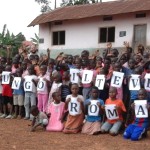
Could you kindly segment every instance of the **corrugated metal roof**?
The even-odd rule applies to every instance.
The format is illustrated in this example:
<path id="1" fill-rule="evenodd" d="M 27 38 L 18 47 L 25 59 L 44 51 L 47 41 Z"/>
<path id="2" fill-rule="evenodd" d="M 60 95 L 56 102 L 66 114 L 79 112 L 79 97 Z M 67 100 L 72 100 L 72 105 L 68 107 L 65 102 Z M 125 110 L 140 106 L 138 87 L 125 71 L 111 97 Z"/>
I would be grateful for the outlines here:
<path id="1" fill-rule="evenodd" d="M 47 13 L 43 14 L 40 15 L 33 20 L 28 26 L 32 26 L 48 22 L 58 21 L 69 20 L 87 18 L 97 16 L 113 15 L 117 14 L 121 14 L 134 12 L 145 11 L 150 10 L 150 0 L 123 0 L 121 1 L 106 2 L 100 3 L 90 4 L 82 5 L 68 6 L 59 8 Z"/>

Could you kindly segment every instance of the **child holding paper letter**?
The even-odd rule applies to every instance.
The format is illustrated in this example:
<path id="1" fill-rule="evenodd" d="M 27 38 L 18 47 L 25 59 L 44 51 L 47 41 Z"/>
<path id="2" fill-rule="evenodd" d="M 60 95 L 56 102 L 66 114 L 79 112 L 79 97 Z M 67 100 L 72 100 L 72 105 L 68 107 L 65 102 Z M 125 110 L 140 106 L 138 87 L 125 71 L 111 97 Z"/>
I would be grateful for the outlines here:
<path id="1" fill-rule="evenodd" d="M 36 90 L 37 92 L 36 87 L 37 86 L 36 83 L 38 78 L 37 77 L 35 74 L 34 66 L 32 64 L 28 69 L 28 71 L 29 75 L 26 75 L 24 78 L 24 84 L 25 98 L 24 102 L 25 112 L 25 118 L 23 119 L 27 120 L 30 119 L 30 106 L 36 105 Z"/>
<path id="2" fill-rule="evenodd" d="M 50 117 L 49 120 L 49 122 L 46 128 L 47 131 L 62 131 L 64 127 L 63 122 L 63 121 L 65 114 L 65 103 L 63 102 L 61 102 L 61 96 L 58 92 L 54 92 L 52 95 L 52 96 L 54 100 L 52 103 L 51 102 L 48 108 L 48 112 L 47 112 Z"/>
<path id="3" fill-rule="evenodd" d="M 40 65 L 40 76 L 38 78 L 37 92 L 38 102 L 38 106 L 37 104 L 39 111 L 46 112 L 47 105 L 48 101 L 48 95 L 49 87 L 48 87 L 50 83 L 50 77 L 47 73 L 46 75 L 47 70 L 47 66 L 46 65 L 42 65 L 41 67 Z"/>
<path id="4" fill-rule="evenodd" d="M 126 112 L 125 106 L 124 105 L 122 101 L 122 100 L 116 98 L 117 94 L 117 89 L 114 87 L 110 87 L 109 92 L 109 99 L 106 100 L 105 105 L 105 110 L 107 118 L 107 121 L 102 125 L 101 129 L 101 133 L 105 133 L 109 132 L 110 134 L 110 135 L 114 136 L 118 134 L 120 129 L 123 122 L 123 112 Z M 109 110 L 108 108 L 109 105 Z"/>
<path id="5" fill-rule="evenodd" d="M 11 81 L 12 83 L 11 79 L 12 75 L 11 77 L 11 66 L 7 65 L 5 68 L 5 70 L 7 73 L 7 75 L 4 75 L 2 71 L 2 79 L 3 77 L 2 82 L 2 88 L 3 104 L 3 109 L 4 113 L 0 118 L 12 119 L 10 118 L 12 118 L 13 106 L 13 94 L 12 94 L 13 92 L 11 88 L 11 83 L 12 85 Z M 9 114 L 7 117 L 7 108 L 9 108 Z M 4 79 L 6 82 L 6 80 L 10 83 L 4 83 L 3 85 Z"/>
<path id="6" fill-rule="evenodd" d="M 67 119 L 64 130 L 62 131 L 65 133 L 77 133 L 81 131 L 84 118 L 84 113 L 83 115 L 84 110 L 84 106 L 83 103 L 84 99 L 82 95 L 78 95 L 79 88 L 77 84 L 75 82 L 73 85 L 72 83 L 71 90 L 72 94 L 67 96 L 66 98 L 65 107 L 66 111 L 68 108 L 69 113 Z"/>
<path id="7" fill-rule="evenodd" d="M 15 119 L 16 118 L 21 119 L 22 117 L 22 108 L 24 104 L 24 93 L 23 80 L 22 76 L 23 70 L 22 68 L 17 68 L 16 71 L 17 78 L 18 77 L 22 78 L 21 79 L 20 84 L 18 89 L 14 89 L 13 92 L 13 102 L 15 110 L 14 114 L 12 118 Z M 19 115 L 18 112 L 18 106 L 19 108 Z M 18 84 L 17 82 L 16 84 Z"/>
<path id="8" fill-rule="evenodd" d="M 91 135 L 95 135 L 99 133 L 100 131 L 101 122 L 102 118 L 101 119 L 102 115 L 102 109 L 104 108 L 104 104 L 103 100 L 99 99 L 98 96 L 98 88 L 96 87 L 92 87 L 91 92 L 91 97 L 85 101 L 85 114 L 87 114 L 86 121 L 83 126 L 82 131 L 82 133 Z"/>
<path id="9" fill-rule="evenodd" d="M 150 123 L 149 116 L 144 116 L 145 117 L 140 116 L 142 117 L 137 116 L 139 113 L 143 115 L 143 114 L 145 115 L 147 110 L 149 113 L 150 111 L 150 104 L 146 102 L 146 103 L 142 105 L 141 103 L 139 108 L 138 106 L 137 114 L 134 115 L 136 115 L 134 120 L 133 124 L 130 124 L 126 129 L 123 135 L 124 138 L 127 139 L 131 139 L 133 141 L 137 141 L 142 138 L 142 135 L 146 135 L 147 131 L 148 128 Z M 144 101 L 142 102 L 146 101 L 143 99 L 147 99 L 147 94 L 145 89 L 141 89 L 140 91 L 139 89 L 138 95 L 138 99 Z M 131 104 L 131 107 L 134 109 L 136 109 L 136 101 L 137 101 L 139 100 L 135 100 L 134 103 Z M 135 112 L 136 114 L 136 111 Z"/>

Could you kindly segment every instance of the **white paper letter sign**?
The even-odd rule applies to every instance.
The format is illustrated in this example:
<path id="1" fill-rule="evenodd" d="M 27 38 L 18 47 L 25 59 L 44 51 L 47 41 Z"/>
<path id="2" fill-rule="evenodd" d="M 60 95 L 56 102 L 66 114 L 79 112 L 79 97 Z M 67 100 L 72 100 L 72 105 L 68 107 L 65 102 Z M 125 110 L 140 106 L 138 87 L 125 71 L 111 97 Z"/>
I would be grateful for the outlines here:
<path id="1" fill-rule="evenodd" d="M 140 80 L 139 76 L 141 75 L 131 75 L 131 77 L 129 83 L 129 90 L 140 90 L 141 86 L 140 85 Z"/>
<path id="2" fill-rule="evenodd" d="M 33 82 L 32 82 L 30 77 L 28 77 L 25 79 L 24 86 L 24 90 L 27 91 L 31 92 L 32 90 Z"/>
<path id="3" fill-rule="evenodd" d="M 98 87 L 99 90 L 103 90 L 104 88 L 105 80 L 105 76 L 103 75 L 97 75 L 96 79 L 95 86 Z"/>
<path id="4" fill-rule="evenodd" d="M 134 101 L 135 105 L 135 112 L 136 118 L 148 118 L 148 110 L 146 106 L 147 106 L 147 100 L 136 100 Z"/>
<path id="5" fill-rule="evenodd" d="M 144 78 L 145 78 L 144 87 L 146 90 L 150 91 L 150 73 L 147 73 Z"/>
<path id="6" fill-rule="evenodd" d="M 91 100 L 91 103 L 88 107 L 88 115 L 91 116 L 99 116 L 99 106 L 97 104 L 98 101 L 96 100 Z"/>
<path id="7" fill-rule="evenodd" d="M 118 112 L 115 107 L 117 106 L 113 104 L 111 105 L 105 105 L 105 110 L 107 118 L 110 120 L 118 119 L 119 117 Z"/>
<path id="8" fill-rule="evenodd" d="M 114 87 L 118 87 L 118 88 L 122 86 L 123 79 L 124 77 L 124 73 L 120 72 L 113 71 L 113 73 L 111 81 L 111 86 Z"/>
<path id="9" fill-rule="evenodd" d="M 83 71 L 82 82 L 83 84 L 87 84 L 91 82 L 93 77 L 93 71 L 89 70 L 85 70 Z"/>
<path id="10" fill-rule="evenodd" d="M 37 91 L 44 91 L 45 89 L 46 83 L 47 82 L 42 79 L 40 79 L 37 85 Z"/>
<path id="11" fill-rule="evenodd" d="M 73 116 L 78 115 L 80 112 L 80 104 L 77 100 L 77 96 L 76 98 L 72 97 L 71 96 L 71 100 L 68 105 L 69 110 L 69 114 Z"/>
<path id="12" fill-rule="evenodd" d="M 4 71 L 2 73 L 2 84 L 9 84 L 10 82 L 10 73 L 12 72 Z"/>
<path id="13" fill-rule="evenodd" d="M 78 83 L 79 81 L 79 76 L 77 74 L 80 72 L 79 69 L 70 69 L 71 81 L 73 83 Z"/>
<path id="14" fill-rule="evenodd" d="M 21 82 L 21 77 L 15 77 L 12 83 L 12 89 L 19 89 Z"/>

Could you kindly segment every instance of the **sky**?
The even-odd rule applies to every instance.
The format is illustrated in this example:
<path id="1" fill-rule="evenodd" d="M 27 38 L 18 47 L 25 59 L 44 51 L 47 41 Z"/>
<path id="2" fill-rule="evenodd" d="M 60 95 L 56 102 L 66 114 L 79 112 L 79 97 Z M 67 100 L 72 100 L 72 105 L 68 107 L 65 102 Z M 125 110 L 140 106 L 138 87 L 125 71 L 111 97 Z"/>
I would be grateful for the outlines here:
<path id="1" fill-rule="evenodd" d="M 0 0 L 0 32 L 1 34 L 4 24 L 8 25 L 7 26 L 7 28 L 11 33 L 18 34 L 19 32 L 23 32 L 21 33 L 24 34 L 27 40 L 31 40 L 31 36 L 33 38 L 35 37 L 34 33 L 38 34 L 38 29 L 39 31 L 38 25 L 33 27 L 27 27 L 37 16 L 41 14 L 40 11 L 40 5 L 33 0 Z M 51 8 L 54 8 L 54 0 L 51 0 Z M 56 0 L 57 2 L 57 7 L 59 7 L 61 0 Z M 114 1 L 112 0 L 102 0 L 105 1 Z"/>

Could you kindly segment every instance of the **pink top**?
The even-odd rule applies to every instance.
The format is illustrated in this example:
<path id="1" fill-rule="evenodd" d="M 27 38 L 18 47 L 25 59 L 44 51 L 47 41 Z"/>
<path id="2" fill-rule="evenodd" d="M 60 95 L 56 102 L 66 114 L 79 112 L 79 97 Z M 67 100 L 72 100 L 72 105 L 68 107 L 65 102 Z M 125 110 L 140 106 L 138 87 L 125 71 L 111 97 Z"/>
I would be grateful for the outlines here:
<path id="1" fill-rule="evenodd" d="M 64 127 L 63 123 L 61 123 L 61 119 L 65 111 L 64 109 L 65 105 L 65 103 L 63 102 L 58 103 L 60 104 L 56 104 L 53 102 L 49 105 L 48 109 L 48 113 L 50 113 L 50 117 L 49 122 L 47 126 L 46 130 L 51 131 L 62 131 Z"/>
<path id="2" fill-rule="evenodd" d="M 38 76 L 39 81 L 41 79 L 45 79 L 49 81 L 50 81 L 50 76 L 47 74 L 46 73 L 43 77 L 42 75 Z M 47 83 L 45 87 L 44 86 L 44 91 L 38 91 L 38 94 L 48 94 L 48 90 Z"/>

